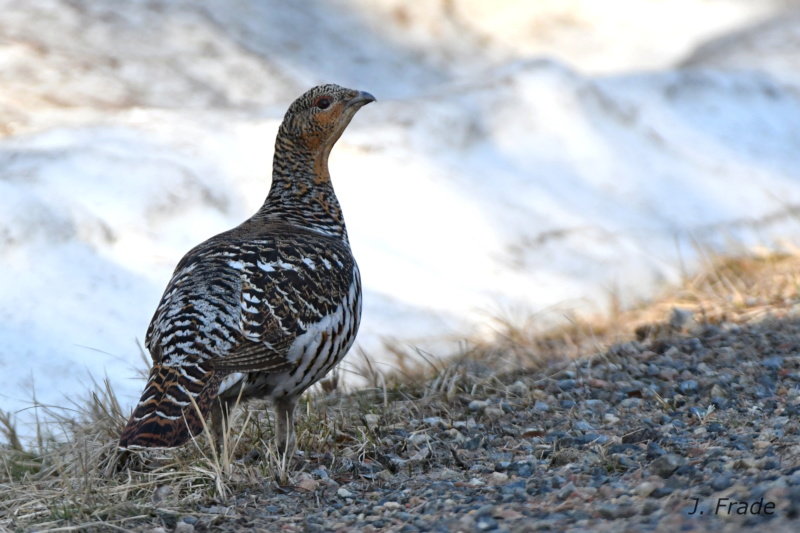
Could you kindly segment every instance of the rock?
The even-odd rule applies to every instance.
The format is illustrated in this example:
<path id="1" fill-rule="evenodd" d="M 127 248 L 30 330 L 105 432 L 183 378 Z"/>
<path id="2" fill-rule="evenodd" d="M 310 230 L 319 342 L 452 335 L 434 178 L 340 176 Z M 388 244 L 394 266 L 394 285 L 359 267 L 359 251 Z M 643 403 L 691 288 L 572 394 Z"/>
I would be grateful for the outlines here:
<path id="1" fill-rule="evenodd" d="M 641 483 L 634 489 L 634 493 L 639 497 L 646 498 L 650 496 L 659 486 L 655 483 L 647 481 Z"/>
<path id="2" fill-rule="evenodd" d="M 652 498 L 659 499 L 672 494 L 675 489 L 671 487 L 664 486 L 656 489 L 651 495 Z"/>
<path id="3" fill-rule="evenodd" d="M 605 435 L 601 435 L 597 433 L 586 433 L 586 434 L 579 436 L 574 439 L 575 444 L 581 445 L 590 444 L 605 444 L 610 439 Z"/>
<path id="4" fill-rule="evenodd" d="M 447 433 L 450 437 L 453 440 L 457 443 L 461 443 L 465 441 L 466 437 L 458 430 L 454 428 L 449 429 Z"/>
<path id="5" fill-rule="evenodd" d="M 682 457 L 675 454 L 668 453 L 656 459 L 650 464 L 649 468 L 652 473 L 666 479 L 670 477 L 679 467 L 685 464 L 686 460 Z"/>
<path id="6" fill-rule="evenodd" d="M 512 384 L 508 386 L 507 389 L 508 393 L 518 396 L 523 396 L 527 395 L 530 391 L 529 387 L 523 382 L 519 380 Z"/>
<path id="7" fill-rule="evenodd" d="M 369 428 L 373 428 L 378 426 L 380 419 L 380 415 L 370 413 L 363 416 Z"/>
<path id="8" fill-rule="evenodd" d="M 320 467 L 311 471 L 311 475 L 312 475 L 319 479 L 324 479 L 329 478 L 329 475 L 326 468 L 323 466 Z"/>
<path id="9" fill-rule="evenodd" d="M 663 456 L 667 454 L 666 450 L 656 442 L 651 442 L 647 444 L 646 453 L 646 458 L 653 460 Z"/>
<path id="10" fill-rule="evenodd" d="M 483 437 L 479 435 L 464 441 L 461 445 L 463 449 L 471 451 L 478 450 L 481 446 L 483 441 Z"/>
<path id="11" fill-rule="evenodd" d="M 780 467 L 780 462 L 773 457 L 765 457 L 760 463 L 760 467 L 764 470 L 772 470 L 776 469 Z"/>
<path id="12" fill-rule="evenodd" d="M 769 370 L 773 370 L 775 371 L 780 370 L 784 362 L 784 358 L 780 356 L 775 356 L 764 359 L 760 363 L 761 366 Z"/>
<path id="13" fill-rule="evenodd" d="M 340 487 L 337 492 L 337 495 L 341 498 L 345 498 L 345 499 L 349 498 L 351 499 L 355 497 L 355 494 L 343 487 Z"/>
<path id="14" fill-rule="evenodd" d="M 577 490 L 575 485 L 571 481 L 564 486 L 560 489 L 557 495 L 558 499 L 563 500 L 567 499 Z"/>
<path id="15" fill-rule="evenodd" d="M 448 480 L 453 481 L 462 479 L 462 475 L 461 473 L 443 466 L 442 470 L 435 471 L 431 471 L 430 476 L 433 479 Z"/>
<path id="16" fill-rule="evenodd" d="M 479 518 L 485 516 L 493 516 L 495 509 L 495 505 L 488 504 L 478 508 L 474 513 L 474 517 Z"/>
<path id="17" fill-rule="evenodd" d="M 715 491 L 722 491 L 728 488 L 732 485 L 732 477 L 729 471 L 728 473 L 718 475 L 713 478 L 710 483 L 711 488 Z"/>
<path id="18" fill-rule="evenodd" d="M 663 505 L 655 499 L 651 498 L 646 500 L 642 506 L 641 513 L 642 515 L 647 516 L 663 508 Z"/>
<path id="19" fill-rule="evenodd" d="M 724 388 L 719 385 L 715 383 L 712 387 L 709 395 L 713 398 L 715 397 L 720 398 L 727 398 L 728 395 Z"/>
<path id="20" fill-rule="evenodd" d="M 568 391 L 574 389 L 577 385 L 577 380 L 573 379 L 561 379 L 556 382 L 557 387 L 564 391 Z"/>
<path id="21" fill-rule="evenodd" d="M 537 411 L 542 412 L 546 412 L 550 410 L 549 405 L 546 403 L 542 401 L 537 400 L 534 405 L 534 410 Z"/>
<path id="22" fill-rule="evenodd" d="M 530 463 L 526 462 L 522 462 L 514 461 L 508 466 L 507 471 L 511 474 L 521 477 L 529 477 L 533 475 L 534 468 Z"/>
<path id="23" fill-rule="evenodd" d="M 504 483 L 508 480 L 509 476 L 507 474 L 500 472 L 494 472 L 488 476 L 488 485 L 500 485 Z"/>
<path id="24" fill-rule="evenodd" d="M 587 407 L 595 411 L 602 411 L 606 409 L 606 405 L 604 401 L 599 399 L 589 399 L 584 402 Z"/>
<path id="25" fill-rule="evenodd" d="M 415 433 L 410 436 L 407 440 L 408 442 L 417 446 L 427 443 L 430 440 L 427 434 L 423 432 L 418 432 L 420 433 Z"/>
<path id="26" fill-rule="evenodd" d="M 679 386 L 679 390 L 680 390 L 682 394 L 693 394 L 697 392 L 699 387 L 697 380 L 689 379 L 691 380 L 682 381 Z"/>
<path id="27" fill-rule="evenodd" d="M 601 517 L 607 519 L 613 519 L 619 517 L 619 506 L 613 504 L 603 503 L 597 506 L 596 505 L 596 510 Z"/>
<path id="28" fill-rule="evenodd" d="M 482 531 L 490 531 L 498 528 L 499 524 L 497 520 L 490 516 L 481 516 L 476 522 L 475 526 L 477 530 Z"/>
<path id="29" fill-rule="evenodd" d="M 402 507 L 400 503 L 392 501 L 387 501 L 382 504 L 383 508 L 390 510 L 396 510 L 401 508 Z"/>
<path id="30" fill-rule="evenodd" d="M 603 417 L 604 422 L 611 425 L 616 424 L 620 421 L 620 418 L 610 413 L 606 413 Z"/>
<path id="31" fill-rule="evenodd" d="M 755 459 L 751 457 L 741 458 L 736 460 L 733 464 L 733 468 L 739 470 L 745 470 L 756 467 L 757 463 Z"/>
<path id="32" fill-rule="evenodd" d="M 317 490 L 320 486 L 320 482 L 310 477 L 305 477 L 295 484 L 295 486 L 300 489 L 309 492 L 313 492 Z"/>
<path id="33" fill-rule="evenodd" d="M 444 425 L 442 421 L 441 417 L 435 416 L 433 417 L 428 417 L 423 419 L 423 422 L 428 425 L 434 427 L 443 427 Z"/>
<path id="34" fill-rule="evenodd" d="M 668 359 L 672 359 L 680 356 L 681 354 L 680 350 L 675 346 L 669 346 L 671 347 L 664 352 L 664 357 Z"/>
<path id="35" fill-rule="evenodd" d="M 412 456 L 407 460 L 411 463 L 419 463 L 429 458 L 432 454 L 431 450 L 429 446 L 425 446 L 418 451 Z"/>
<path id="36" fill-rule="evenodd" d="M 487 407 L 484 411 L 485 416 L 490 417 L 488 418 L 499 420 L 503 417 L 505 413 L 501 408 L 493 407 Z"/>
<path id="37" fill-rule="evenodd" d="M 151 498 L 154 504 L 159 504 L 163 502 L 171 496 L 173 492 L 169 486 L 165 485 L 161 485 L 156 488 Z"/>
<path id="38" fill-rule="evenodd" d="M 672 309 L 669 320 L 670 326 L 676 330 L 683 330 L 689 327 L 693 318 L 693 312 L 689 310 L 676 307 Z"/>
<path id="39" fill-rule="evenodd" d="M 201 507 L 202 511 L 209 514 L 216 514 L 225 515 L 229 512 L 229 507 L 218 505 L 213 505 L 206 508 Z"/>
<path id="40" fill-rule="evenodd" d="M 468 409 L 473 412 L 477 412 L 481 411 L 486 408 L 489 404 L 489 402 L 485 400 L 472 400 L 468 405 Z"/>
<path id="41" fill-rule="evenodd" d="M 194 525 L 184 522 L 178 522 L 175 527 L 174 533 L 194 533 Z"/>

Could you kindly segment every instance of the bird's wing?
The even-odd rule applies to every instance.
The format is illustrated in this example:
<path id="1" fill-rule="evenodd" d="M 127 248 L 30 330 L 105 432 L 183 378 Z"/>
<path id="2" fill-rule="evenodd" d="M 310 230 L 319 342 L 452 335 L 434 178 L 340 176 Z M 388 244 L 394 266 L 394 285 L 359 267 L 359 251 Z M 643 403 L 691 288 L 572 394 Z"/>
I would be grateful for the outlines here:
<path id="1" fill-rule="evenodd" d="M 284 230 L 281 235 L 252 240 L 213 239 L 191 251 L 179 264 L 156 312 L 147 334 L 146 343 L 156 363 L 174 364 L 183 361 L 209 361 L 216 370 L 282 372 L 297 365 L 289 349 L 296 339 L 334 313 L 344 300 L 354 278 L 356 266 L 347 246 L 342 242 L 300 232 L 287 234 Z"/>
<path id="2" fill-rule="evenodd" d="M 241 264 L 235 264 L 240 270 L 242 282 L 239 322 L 244 341 L 229 353 L 212 361 L 216 369 L 230 371 L 265 371 L 275 373 L 292 369 L 297 363 L 297 357 L 289 350 L 297 338 L 326 322 L 326 317 L 334 314 L 343 303 L 353 281 L 356 267 L 348 248 L 340 242 L 331 239 L 309 238 L 308 234 L 295 234 L 247 245 Z"/>

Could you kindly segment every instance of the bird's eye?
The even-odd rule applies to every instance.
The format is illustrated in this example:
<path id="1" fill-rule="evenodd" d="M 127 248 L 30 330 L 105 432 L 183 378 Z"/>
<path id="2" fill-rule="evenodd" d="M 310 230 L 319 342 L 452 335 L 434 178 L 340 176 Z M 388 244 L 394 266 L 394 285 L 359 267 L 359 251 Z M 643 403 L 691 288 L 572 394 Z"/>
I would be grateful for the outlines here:
<path id="1" fill-rule="evenodd" d="M 331 104 L 332 103 L 330 98 L 326 96 L 318 97 L 314 104 L 314 106 L 318 108 L 323 110 L 328 108 Z"/>

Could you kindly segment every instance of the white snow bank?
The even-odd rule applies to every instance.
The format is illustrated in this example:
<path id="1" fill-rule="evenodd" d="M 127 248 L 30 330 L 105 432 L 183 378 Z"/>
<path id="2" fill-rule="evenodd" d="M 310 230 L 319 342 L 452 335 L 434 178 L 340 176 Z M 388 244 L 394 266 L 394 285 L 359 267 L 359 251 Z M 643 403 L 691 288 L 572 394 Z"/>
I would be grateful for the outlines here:
<path id="1" fill-rule="evenodd" d="M 705 68 L 762 72 L 800 89 L 800 12 L 799 8 L 742 29 L 711 40 L 696 49 L 688 58 L 683 61 L 682 66 L 696 69 Z"/>

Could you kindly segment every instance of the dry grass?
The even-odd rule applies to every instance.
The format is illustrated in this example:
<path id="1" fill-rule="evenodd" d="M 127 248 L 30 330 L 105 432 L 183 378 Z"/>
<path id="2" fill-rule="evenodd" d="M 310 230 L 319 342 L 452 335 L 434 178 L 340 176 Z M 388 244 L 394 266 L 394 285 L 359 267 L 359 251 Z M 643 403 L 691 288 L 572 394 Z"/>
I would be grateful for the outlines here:
<path id="1" fill-rule="evenodd" d="M 674 308 L 690 311 L 696 318 L 713 323 L 750 321 L 769 312 L 773 315 L 795 311 L 800 283 L 800 258 L 791 255 L 717 259 L 705 271 L 647 306 L 590 320 L 574 320 L 566 327 L 533 334 L 534 325 L 506 323 L 491 342 L 475 340 L 466 344 L 456 360 L 444 360 L 420 352 L 424 364 L 416 366 L 401 358 L 397 364 L 403 371 L 385 376 L 365 358 L 361 370 L 372 387 L 349 394 L 336 393 L 335 376 L 314 395 L 307 395 L 298 408 L 298 446 L 305 454 L 307 465 L 288 464 L 273 446 L 271 414 L 265 405 L 254 402 L 234 411 L 223 449 L 218 451 L 205 436 L 178 450 L 121 455 L 115 445 L 127 418 L 108 383 L 98 384 L 89 396 L 69 410 L 37 406 L 41 426 L 35 444 L 24 446 L 10 414 L 0 413 L 0 528 L 19 529 L 35 524 L 38 528 L 64 531 L 89 529 L 100 524 L 105 528 L 125 530 L 139 524 L 157 525 L 167 517 L 190 512 L 196 516 L 204 506 L 231 506 L 246 489 L 264 486 L 265 480 L 280 485 L 290 484 L 298 472 L 323 459 L 331 469 L 348 461 L 380 457 L 382 442 L 379 427 L 400 427 L 410 417 L 423 418 L 435 403 L 437 413 L 447 412 L 448 404 L 503 387 L 514 372 L 540 372 L 551 362 L 600 353 L 611 344 L 643 336 L 657 336 L 661 331 L 692 328 L 684 313 L 670 323 Z M 58 429 L 58 438 L 48 434 L 46 429 Z"/>
<path id="2" fill-rule="evenodd" d="M 800 256 L 788 254 L 766 254 L 735 257 L 716 257 L 707 259 L 707 267 L 696 276 L 685 279 L 679 287 L 671 287 L 655 299 L 629 310 L 622 310 L 616 300 L 610 302 L 609 311 L 603 315 L 583 318 L 569 316 L 566 325 L 542 330 L 535 317 L 524 321 L 496 320 L 499 326 L 494 337 L 487 340 L 473 340 L 470 351 L 465 356 L 492 363 L 492 368 L 513 371 L 517 369 L 539 370 L 553 363 L 603 352 L 610 346 L 635 339 L 639 341 L 687 331 L 698 321 L 706 324 L 743 323 L 758 319 L 764 315 L 779 316 L 796 311 L 800 287 Z"/>

